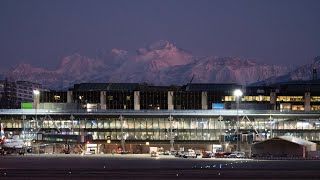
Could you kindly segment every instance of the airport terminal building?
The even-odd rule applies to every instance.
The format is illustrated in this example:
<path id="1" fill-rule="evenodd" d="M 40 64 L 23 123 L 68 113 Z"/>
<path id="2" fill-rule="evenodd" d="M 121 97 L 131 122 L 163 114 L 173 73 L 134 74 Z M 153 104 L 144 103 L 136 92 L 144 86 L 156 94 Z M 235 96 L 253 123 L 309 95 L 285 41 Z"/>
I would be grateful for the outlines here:
<path id="1" fill-rule="evenodd" d="M 147 153 L 150 147 L 162 147 L 166 150 L 172 149 L 189 148 L 205 150 L 211 150 L 221 148 L 225 150 L 234 150 L 239 141 L 241 150 L 246 149 L 251 143 L 264 140 L 278 136 L 289 135 L 318 143 L 320 139 L 320 81 L 313 80 L 276 84 L 269 86 L 250 86 L 246 87 L 236 84 L 190 84 L 183 86 L 154 86 L 146 84 L 130 83 L 87 83 L 77 84 L 72 88 L 66 91 L 42 91 L 34 97 L 31 106 L 22 105 L 23 109 L 3 109 L 0 118 L 6 129 L 7 135 L 18 134 L 23 138 L 31 140 L 35 143 L 50 145 L 44 151 L 49 152 L 59 152 L 68 145 L 68 150 L 76 152 L 80 149 L 87 151 L 92 150 L 96 153 L 110 153 L 121 150 L 129 151 L 133 153 Z M 240 89 L 244 92 L 239 101 L 233 93 L 235 89 Z"/>

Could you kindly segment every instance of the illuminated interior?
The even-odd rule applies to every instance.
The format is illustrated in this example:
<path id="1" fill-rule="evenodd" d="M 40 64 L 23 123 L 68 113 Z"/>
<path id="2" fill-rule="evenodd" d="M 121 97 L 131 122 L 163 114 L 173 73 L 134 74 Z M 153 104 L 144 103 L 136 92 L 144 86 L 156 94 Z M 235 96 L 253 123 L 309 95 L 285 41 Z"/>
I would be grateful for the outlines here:
<path id="1" fill-rule="evenodd" d="M 241 101 L 251 102 L 252 101 L 256 102 L 257 101 L 270 101 L 270 96 L 264 96 L 260 95 L 258 96 L 245 96 L 241 98 Z M 236 97 L 234 96 L 224 96 L 224 101 L 235 101 L 236 99 Z"/>
<path id="2" fill-rule="evenodd" d="M 320 102 L 320 96 L 311 96 L 311 97 L 310 101 L 313 102 Z"/>
<path id="3" fill-rule="evenodd" d="M 304 111 L 304 106 L 302 105 L 292 105 L 292 110 L 300 111 Z"/>
<path id="4" fill-rule="evenodd" d="M 277 96 L 277 101 L 279 102 L 283 101 L 284 102 L 304 102 L 304 97 L 302 96 Z"/>
<path id="5" fill-rule="evenodd" d="M 317 111 L 320 110 L 320 105 L 312 105 L 311 108 L 311 110 Z"/>

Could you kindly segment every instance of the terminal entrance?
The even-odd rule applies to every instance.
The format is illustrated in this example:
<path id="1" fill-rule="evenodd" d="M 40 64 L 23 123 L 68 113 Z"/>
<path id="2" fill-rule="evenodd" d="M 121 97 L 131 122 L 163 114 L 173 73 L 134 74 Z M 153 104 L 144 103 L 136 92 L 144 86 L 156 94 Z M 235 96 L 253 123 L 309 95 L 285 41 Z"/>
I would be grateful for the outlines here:
<path id="1" fill-rule="evenodd" d="M 98 150 L 97 152 L 97 144 L 87 144 L 86 153 L 89 154 L 97 154 Z"/>

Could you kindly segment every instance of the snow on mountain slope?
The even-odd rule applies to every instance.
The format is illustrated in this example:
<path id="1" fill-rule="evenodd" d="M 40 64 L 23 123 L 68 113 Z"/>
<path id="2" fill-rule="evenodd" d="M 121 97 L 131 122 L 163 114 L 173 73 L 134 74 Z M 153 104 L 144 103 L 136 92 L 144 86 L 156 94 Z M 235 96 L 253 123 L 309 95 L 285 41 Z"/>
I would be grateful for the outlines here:
<path id="1" fill-rule="evenodd" d="M 193 82 L 202 83 L 230 83 L 249 84 L 254 82 L 268 80 L 272 79 L 275 80 L 279 77 L 291 79 L 308 79 L 310 76 L 310 66 L 306 65 L 291 72 L 289 68 L 287 67 L 257 63 L 254 59 L 250 59 L 234 57 L 205 57 L 199 58 L 195 57 L 190 53 L 177 47 L 172 42 L 160 40 L 144 48 L 137 49 L 137 55 L 129 55 L 127 51 L 119 49 L 113 49 L 102 53 L 93 58 L 75 54 L 63 58 L 59 67 L 55 70 L 50 70 L 42 68 L 36 68 L 26 64 L 21 64 L 6 74 L 7 76 L 16 80 L 25 80 L 40 83 L 51 89 L 67 89 L 75 83 L 88 82 L 108 82 L 119 83 L 132 82 L 141 83 L 145 82 L 157 85 L 182 85 L 188 83 L 194 74 L 195 77 Z"/>
<path id="2" fill-rule="evenodd" d="M 189 64 L 185 67 L 177 67 L 172 69 L 167 72 L 167 77 L 185 77 L 185 80 L 179 80 L 176 82 L 171 80 L 171 83 L 175 83 L 182 82 L 186 83 L 188 79 L 191 79 L 192 75 L 195 75 L 193 82 L 202 83 L 212 83 L 210 82 L 219 83 L 232 83 L 247 84 L 275 76 L 279 76 L 287 73 L 290 71 L 285 67 L 275 66 L 273 65 L 259 64 L 254 61 L 255 60 L 249 59 L 234 58 L 228 57 L 223 58 L 211 57 L 206 57 L 198 60 L 193 64 Z M 179 69 L 184 69 L 183 71 L 179 71 Z M 170 81 L 167 79 L 163 81 Z"/>
<path id="3" fill-rule="evenodd" d="M 303 65 L 293 70 L 292 70 L 288 73 L 281 76 L 276 76 L 269 78 L 266 79 L 262 81 L 257 82 L 254 84 L 259 85 L 263 84 L 267 85 L 275 83 L 292 81 L 301 80 L 312 80 L 313 78 L 313 71 L 315 68 L 317 77 L 319 77 L 320 63 L 320 56 L 316 56 L 318 57 L 315 57 L 313 63 Z"/>

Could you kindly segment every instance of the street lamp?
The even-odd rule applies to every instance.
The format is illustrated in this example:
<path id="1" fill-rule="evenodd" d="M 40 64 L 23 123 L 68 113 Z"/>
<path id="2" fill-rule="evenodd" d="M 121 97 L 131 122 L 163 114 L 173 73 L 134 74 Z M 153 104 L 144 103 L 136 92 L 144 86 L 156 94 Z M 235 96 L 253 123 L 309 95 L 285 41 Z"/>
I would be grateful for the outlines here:
<path id="1" fill-rule="evenodd" d="M 243 93 L 240 89 L 236 89 L 233 94 L 234 94 L 235 97 L 236 95 L 236 101 L 237 117 L 237 129 L 236 134 L 237 132 L 236 136 L 237 134 L 237 150 L 239 153 L 240 149 L 239 133 L 240 126 L 239 117 L 239 110 L 240 98 L 243 94 Z"/>
<path id="2" fill-rule="evenodd" d="M 33 89 L 34 101 L 35 114 L 35 118 L 36 126 L 38 129 L 37 115 L 38 101 L 38 97 L 40 93 L 39 90 L 35 89 L 34 91 Z M 38 149 L 38 153 L 40 156 L 40 145 L 39 143 Z M 36 138 L 38 139 L 38 135 L 35 136 L 37 136 Z"/>
<path id="3" fill-rule="evenodd" d="M 38 97 L 40 93 L 40 91 L 36 89 L 37 90 L 33 90 L 34 99 L 34 103 L 35 107 L 34 106 L 35 110 L 35 116 L 37 122 L 37 115 L 38 101 Z"/>

